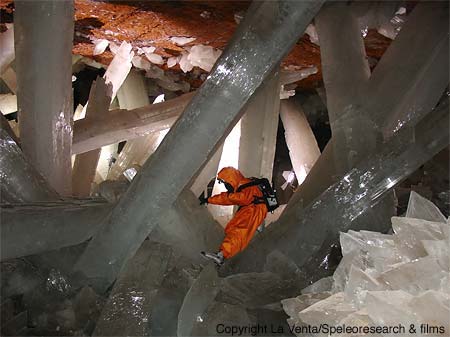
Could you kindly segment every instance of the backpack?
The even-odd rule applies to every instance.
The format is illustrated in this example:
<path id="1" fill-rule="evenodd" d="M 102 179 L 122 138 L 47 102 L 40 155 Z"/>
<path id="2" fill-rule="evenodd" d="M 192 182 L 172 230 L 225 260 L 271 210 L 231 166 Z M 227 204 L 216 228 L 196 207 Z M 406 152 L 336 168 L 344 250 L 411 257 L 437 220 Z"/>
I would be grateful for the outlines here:
<path id="1" fill-rule="evenodd" d="M 276 195 L 276 191 L 275 191 L 270 183 L 267 178 L 249 178 L 253 181 L 242 185 L 238 187 L 237 192 L 239 192 L 248 187 L 254 186 L 258 186 L 264 197 L 256 197 L 254 203 L 256 204 L 265 203 L 267 207 L 269 212 L 272 212 L 279 207 L 279 203 Z"/>

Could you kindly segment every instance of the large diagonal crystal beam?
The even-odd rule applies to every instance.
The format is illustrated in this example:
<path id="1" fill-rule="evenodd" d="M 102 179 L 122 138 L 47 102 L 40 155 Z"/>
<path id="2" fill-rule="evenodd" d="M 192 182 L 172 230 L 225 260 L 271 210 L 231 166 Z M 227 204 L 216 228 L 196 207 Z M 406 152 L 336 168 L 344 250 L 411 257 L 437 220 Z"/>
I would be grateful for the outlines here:
<path id="1" fill-rule="evenodd" d="M 46 201 L 55 200 L 60 199 L 58 195 L 48 184 L 35 168 L 27 161 L 18 145 L 10 135 L 3 125 L 0 129 L 0 184 L 1 182 L 0 199 L 0 203 Z M 2 120 L 5 117 L 1 116 Z"/>
<path id="2" fill-rule="evenodd" d="M 54 201 L 2 205 L 0 209 L 0 260 L 15 258 L 36 254 L 82 243 L 91 238 L 94 233 L 99 229 L 101 222 L 108 214 L 114 206 L 102 200 L 88 199 L 76 199 L 78 200 Z M 154 241 L 163 242 L 176 247 L 184 256 L 196 261 L 202 259 L 198 252 L 204 250 L 213 250 L 219 245 L 223 237 L 223 232 L 219 224 L 213 220 L 207 209 L 199 206 L 197 197 L 189 190 L 185 189 L 174 204 L 165 210 L 165 214 L 152 232 L 149 238 Z"/>
<path id="3" fill-rule="evenodd" d="M 322 8 L 315 20 L 320 42 L 321 60 L 325 90 L 326 90 L 328 112 L 333 139 L 333 148 L 339 155 L 333 157 L 337 173 L 342 174 L 355 164 L 360 156 L 376 147 L 376 131 L 365 111 L 361 109 L 362 103 L 361 99 L 366 87 L 370 74 L 370 70 L 365 51 L 364 43 L 357 19 L 353 14 L 348 4 L 341 2 L 332 2 Z M 361 132 L 364 132 L 364 137 L 361 137 Z"/>
<path id="4" fill-rule="evenodd" d="M 36 254 L 78 244 L 88 240 L 97 231 L 102 220 L 111 210 L 113 205 L 102 202 L 88 201 L 47 203 L 43 202 L 31 204 L 16 204 L 0 209 L 1 251 L 0 258 L 2 260 Z"/>
<path id="5" fill-rule="evenodd" d="M 280 74 L 278 69 L 274 69 L 276 70 L 268 77 L 264 83 L 250 100 L 246 108 L 240 123 L 241 127 L 241 132 L 239 148 L 239 156 L 238 169 L 246 176 L 263 177 L 272 180 L 274 158 L 275 157 L 276 139 L 278 127 L 280 104 Z"/>
<path id="6" fill-rule="evenodd" d="M 22 149 L 25 155 L 35 167 L 47 180 L 54 189 L 61 195 L 71 195 L 71 175 L 72 113 L 72 52 L 74 28 L 74 6 L 73 1 L 45 0 L 47 1 L 15 1 L 14 24 L 15 48 L 16 59 L 15 64 L 17 74 L 19 123 Z"/>
<path id="7" fill-rule="evenodd" d="M 332 2 L 325 5 L 319 12 L 315 20 L 315 24 L 319 37 L 323 78 L 327 99 L 327 105 L 330 124 L 333 134 L 337 127 L 336 123 L 347 111 L 358 109 L 361 103 L 360 99 L 370 76 L 370 70 L 365 51 L 364 43 L 357 19 L 349 8 L 349 5 L 343 2 Z"/>
<path id="8" fill-rule="evenodd" d="M 94 180 L 101 152 L 100 148 L 76 155 L 72 173 L 73 193 L 74 196 L 83 197 L 89 196 L 91 191 L 91 186 Z M 105 79 L 100 77 L 98 77 L 92 84 L 89 97 L 89 101 L 87 106 L 85 119 L 91 120 L 95 120 L 108 113 L 112 95 L 112 84 L 110 83 L 106 84 Z"/>
<path id="9" fill-rule="evenodd" d="M 248 249 L 231 262 L 228 271 L 238 272 L 260 270 L 264 264 L 265 258 L 271 251 L 278 250 L 293 260 L 299 267 L 304 263 L 321 248 L 326 240 L 338 238 L 339 231 L 346 231 L 356 226 L 360 229 L 371 229 L 361 227 L 360 219 L 366 215 L 396 184 L 408 176 L 449 144 L 448 124 L 449 120 L 449 109 L 447 100 L 423 120 L 414 128 L 405 127 L 395 136 L 379 147 L 378 151 L 352 169 L 339 181 L 331 186 L 304 209 L 297 208 L 291 216 L 275 223 L 264 233 L 255 239 Z"/>
<path id="10" fill-rule="evenodd" d="M 97 120 L 90 120 L 82 119 L 75 122 L 74 129 L 73 146 L 72 148 L 73 154 L 83 153 L 100 147 L 139 137 L 154 132 L 160 131 L 171 127 L 191 100 L 195 93 L 188 93 L 164 102 L 132 110 L 113 110 Z"/>
<path id="11" fill-rule="evenodd" d="M 436 105 L 449 82 L 449 6 L 448 2 L 420 2 L 410 15 L 406 23 L 395 40 L 387 50 L 374 70 L 369 83 L 365 99 L 367 112 L 387 137 L 398 130 L 407 122 L 417 122 Z"/>
<path id="12" fill-rule="evenodd" d="M 248 10 L 249 14 L 243 21 L 202 86 L 157 150 L 134 179 L 130 187 L 88 246 L 75 266 L 74 271 L 102 286 L 107 286 L 113 282 L 127 260 L 133 255 L 164 213 L 164 209 L 175 201 L 178 195 L 215 151 L 222 138 L 239 119 L 241 110 L 253 93 L 292 47 L 321 6 L 323 1 L 266 1 L 257 3 Z"/>
<path id="13" fill-rule="evenodd" d="M 280 116 L 284 126 L 286 143 L 289 150 L 289 154 L 293 168 L 299 184 L 300 186 L 321 154 L 315 137 L 301 107 L 291 100 L 282 100 L 280 107 Z"/>
<path id="14" fill-rule="evenodd" d="M 369 81 L 367 91 L 364 95 L 364 104 L 361 108 L 374 122 L 387 139 L 395 131 L 408 122 L 415 123 L 428 113 L 436 104 L 449 82 L 448 61 L 448 10 L 445 9 L 448 3 L 419 3 L 408 18 L 408 24 L 403 27 L 396 39 L 392 43 L 375 69 Z M 340 152 L 336 152 L 334 134 L 300 189 L 293 197 L 280 218 L 289 217 L 293 208 L 307 206 L 342 175 L 336 164 L 336 157 L 342 156 Z"/>
<path id="15" fill-rule="evenodd" d="M 110 171 L 108 172 L 107 179 L 112 180 L 118 179 L 126 169 L 135 164 L 142 165 L 143 162 L 155 151 L 161 140 L 160 133 L 162 132 L 153 132 L 151 134 L 128 140 L 118 156 L 116 161 L 111 167 Z M 129 110 L 149 105 L 150 103 L 145 83 L 145 77 L 140 73 L 133 71 L 128 74 L 128 75 L 124 83 L 118 91 L 117 95 L 120 108 Z"/>

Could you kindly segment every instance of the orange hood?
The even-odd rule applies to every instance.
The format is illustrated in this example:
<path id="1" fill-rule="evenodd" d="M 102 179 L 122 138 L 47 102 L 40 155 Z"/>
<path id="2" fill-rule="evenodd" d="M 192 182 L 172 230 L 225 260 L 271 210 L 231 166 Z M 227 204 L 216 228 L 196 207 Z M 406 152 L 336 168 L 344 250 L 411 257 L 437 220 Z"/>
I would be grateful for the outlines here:
<path id="1" fill-rule="evenodd" d="M 218 174 L 218 179 L 222 180 L 225 182 L 229 183 L 234 189 L 235 192 L 239 186 L 249 181 L 249 179 L 245 178 L 240 171 L 232 167 L 226 167 L 222 169 L 221 169 Z"/>

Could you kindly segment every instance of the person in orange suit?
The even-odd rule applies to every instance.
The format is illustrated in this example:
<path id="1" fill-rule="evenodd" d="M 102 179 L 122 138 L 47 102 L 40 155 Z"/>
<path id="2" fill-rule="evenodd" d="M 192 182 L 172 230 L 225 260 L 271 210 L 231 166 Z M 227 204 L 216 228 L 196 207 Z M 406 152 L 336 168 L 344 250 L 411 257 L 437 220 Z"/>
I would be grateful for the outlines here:
<path id="1" fill-rule="evenodd" d="M 223 264 L 224 260 L 230 258 L 246 248 L 258 227 L 262 224 L 268 212 L 266 204 L 257 201 L 264 196 L 257 185 L 245 187 L 240 191 L 238 191 L 239 187 L 250 182 L 252 179 L 245 178 L 240 171 L 232 167 L 226 167 L 219 171 L 217 178 L 219 182 L 223 183 L 228 191 L 209 197 L 200 197 L 200 204 L 231 205 L 236 205 L 240 207 L 234 217 L 229 221 L 225 228 L 225 237 L 220 247 L 219 252 L 213 253 L 201 252 L 205 257 L 212 260 L 219 265 Z"/>

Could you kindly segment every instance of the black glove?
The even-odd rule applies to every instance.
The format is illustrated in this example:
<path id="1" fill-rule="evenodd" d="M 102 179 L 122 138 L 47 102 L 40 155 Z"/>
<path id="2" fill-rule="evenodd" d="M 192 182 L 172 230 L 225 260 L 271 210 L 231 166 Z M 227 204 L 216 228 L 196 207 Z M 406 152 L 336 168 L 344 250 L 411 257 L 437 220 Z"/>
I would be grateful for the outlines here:
<path id="1" fill-rule="evenodd" d="M 205 197 L 204 193 L 202 193 L 199 197 L 200 205 L 208 204 L 208 198 Z"/>

